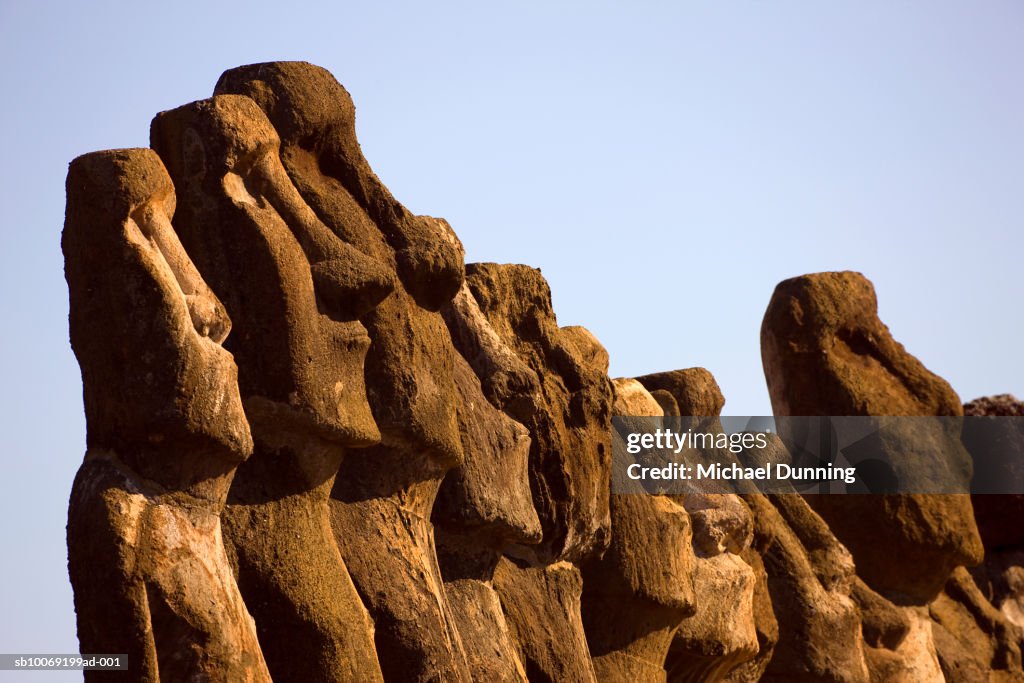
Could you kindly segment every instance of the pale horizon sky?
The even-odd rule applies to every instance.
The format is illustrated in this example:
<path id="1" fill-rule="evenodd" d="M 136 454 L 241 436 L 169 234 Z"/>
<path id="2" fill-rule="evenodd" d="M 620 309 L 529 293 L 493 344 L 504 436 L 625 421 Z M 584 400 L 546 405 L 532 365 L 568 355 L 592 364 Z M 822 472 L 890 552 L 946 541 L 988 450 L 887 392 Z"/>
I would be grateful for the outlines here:
<path id="1" fill-rule="evenodd" d="M 149 122 L 157 112 L 209 96 L 221 71 L 242 64 L 283 59 L 307 60 L 331 70 L 353 95 L 362 149 L 384 183 L 411 210 L 448 219 L 466 247 L 468 261 L 519 262 L 540 267 L 549 281 L 560 325 L 586 325 L 610 350 L 613 377 L 703 365 L 714 373 L 726 397 L 727 415 L 770 413 L 757 342 L 761 317 L 777 281 L 803 273 L 847 269 L 862 271 L 877 287 L 881 316 L 897 339 L 967 399 L 995 393 L 1024 394 L 1022 283 L 1024 184 L 1024 5 L 1008 0 L 979 3 L 916 0 L 898 3 L 729 2 L 369 3 L 302 5 L 263 3 L 0 3 L 1 122 L 6 142 L 0 169 L 0 276 L 5 334 L 0 337 L 3 469 L 0 652 L 73 652 L 77 647 L 64 541 L 67 497 L 85 446 L 80 374 L 67 342 L 67 294 L 59 245 L 67 163 L 78 154 L 105 148 L 147 146 Z M 31 680 L 71 680 L 76 674 L 36 674 Z"/>

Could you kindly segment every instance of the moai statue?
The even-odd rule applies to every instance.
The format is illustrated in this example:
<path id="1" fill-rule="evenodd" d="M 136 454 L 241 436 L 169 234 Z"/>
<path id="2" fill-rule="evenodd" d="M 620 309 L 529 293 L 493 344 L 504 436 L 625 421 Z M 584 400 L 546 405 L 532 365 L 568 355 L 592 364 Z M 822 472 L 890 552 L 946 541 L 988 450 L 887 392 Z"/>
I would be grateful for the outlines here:
<path id="1" fill-rule="evenodd" d="M 471 678 L 461 639 L 447 598 L 436 555 L 431 515 L 438 489 L 447 472 L 464 461 L 457 417 L 454 352 L 447 328 L 437 310 L 459 290 L 463 277 L 463 247 L 443 220 L 413 215 L 397 202 L 369 168 L 356 140 L 353 100 L 329 72 L 306 63 L 270 63 L 237 68 L 224 73 L 215 88 L 218 94 L 234 93 L 250 97 L 261 107 L 282 137 L 282 163 L 305 201 L 332 233 L 384 265 L 395 286 L 392 295 L 360 317 L 372 341 L 366 361 L 365 375 L 370 405 L 381 432 L 381 443 L 347 459 L 334 487 L 330 504 L 336 543 L 376 624 L 375 642 L 386 681 L 467 681 Z"/>
<path id="2" fill-rule="evenodd" d="M 943 680 L 932 637 L 932 627 L 923 611 L 898 607 L 876 593 L 855 574 L 851 553 L 839 542 L 819 515 L 798 494 L 753 495 L 745 497 L 754 514 L 755 530 L 754 546 L 764 561 L 780 636 L 761 679 L 768 681 L 817 681 L 823 679 L 845 681 L 934 681 Z"/>
<path id="3" fill-rule="evenodd" d="M 735 680 L 791 681 L 841 681 L 851 683 L 866 683 L 869 679 L 861 630 L 861 616 L 851 595 L 855 578 L 853 562 L 848 551 L 832 537 L 825 525 L 800 497 L 794 494 L 781 494 L 773 498 L 757 493 L 746 496 L 754 523 L 753 546 L 763 560 L 773 609 L 778 626 L 778 639 L 769 662 L 765 662 L 757 678 L 740 678 Z"/>
<path id="4" fill-rule="evenodd" d="M 964 412 L 958 397 L 945 380 L 932 373 L 895 341 L 877 314 L 877 301 L 872 284 L 858 272 L 808 274 L 778 284 L 766 311 L 761 330 L 762 358 L 774 412 L 781 416 L 959 416 Z M 905 494 L 901 495 L 819 495 L 806 498 L 853 555 L 858 573 L 871 588 L 900 603 L 924 604 L 938 593 L 956 565 L 978 565 L 984 553 L 968 495 Z M 903 439 L 903 451 L 892 460 L 898 465 L 914 466 L 937 459 L 950 461 L 935 463 L 944 467 L 960 467 L 969 481 L 971 461 L 953 434 L 954 448 L 917 449 L 932 445 L 917 438 Z"/>
<path id="5" fill-rule="evenodd" d="M 941 593 L 928 607 L 935 644 L 946 680 L 955 683 L 977 680 L 1023 680 L 1022 655 L 1024 648 L 1024 531 L 1020 521 L 1024 513 L 1024 495 L 1011 493 L 996 494 L 991 491 L 1020 491 L 1024 472 L 1024 403 L 1006 394 L 976 399 L 964 405 L 963 443 L 972 456 L 975 477 L 972 481 L 972 506 L 985 550 L 984 564 L 969 571 L 961 567 L 954 570 Z"/>
<path id="6" fill-rule="evenodd" d="M 255 619 L 260 643 L 275 681 L 381 681 L 371 620 L 358 595 L 336 545 L 327 502 L 342 460 L 350 449 L 367 446 L 380 440 L 364 390 L 363 361 L 370 341 L 357 318 L 376 306 L 393 285 L 386 269 L 340 240 L 317 219 L 290 181 L 279 159 L 279 138 L 259 106 L 244 96 L 219 96 L 162 113 L 152 122 L 151 139 L 179 189 L 178 231 L 185 246 L 232 316 L 236 331 L 228 345 L 238 362 L 240 391 L 255 441 L 254 454 L 236 474 L 224 515 L 225 532 L 243 597 Z"/>
<path id="7" fill-rule="evenodd" d="M 732 493 L 694 493 L 672 496 L 687 512 L 692 525 L 693 547 L 692 585 L 695 596 L 694 611 L 676 628 L 666 660 L 669 681 L 683 683 L 720 680 L 733 669 L 756 656 L 759 650 L 759 640 L 755 623 L 754 592 L 757 579 L 754 568 L 744 559 L 751 544 L 753 526 L 749 510 L 739 496 Z M 713 374 L 702 368 L 690 368 L 646 375 L 635 380 L 664 409 L 664 415 L 701 418 L 692 428 L 714 432 L 722 429 L 719 419 L 725 400 Z M 728 452 L 714 452 L 716 459 L 731 457 Z"/>
<path id="8" fill-rule="evenodd" d="M 665 661 L 677 627 L 696 612 L 694 585 L 695 563 L 690 518 L 683 506 L 668 496 L 644 492 L 620 493 L 613 491 L 610 498 L 612 536 L 610 546 L 602 558 L 592 559 L 583 565 L 582 617 L 598 681 L 630 683 L 663 683 L 666 679 Z M 638 381 L 631 379 L 615 379 L 614 414 L 621 416 L 660 417 L 664 410 Z M 702 595 L 701 599 L 714 599 L 714 596 Z"/>
<path id="9" fill-rule="evenodd" d="M 496 332 L 479 307 L 466 284 L 442 311 L 460 355 L 456 359 L 476 374 L 459 391 L 464 408 L 488 417 L 488 422 L 502 418 L 523 431 L 524 438 L 516 440 L 516 448 L 489 449 L 486 445 L 494 440 L 478 430 L 488 424 L 481 419 L 461 429 L 472 438 L 465 440 L 466 464 L 447 479 L 434 517 L 440 520 L 439 552 L 450 598 L 461 613 L 460 626 L 475 679 L 525 680 L 525 670 L 519 644 L 508 625 L 500 604 L 483 620 L 471 618 L 481 609 L 470 600 L 476 593 L 475 604 L 491 604 L 500 599 L 493 587 L 493 577 L 502 552 L 538 543 L 543 536 L 533 504 L 528 477 L 528 460 L 531 443 L 526 429 L 493 406 L 516 402 L 518 415 L 543 410 L 540 377 Z M 579 583 L 575 571 L 561 567 L 549 573 L 552 582 L 543 584 L 558 589 L 559 581 L 570 586 L 570 603 L 563 605 L 547 596 L 547 604 L 536 605 L 537 610 L 551 609 L 554 616 L 550 624 L 538 624 L 539 628 L 550 627 L 551 645 L 564 649 L 562 654 L 588 672 L 576 600 L 571 590 Z M 513 676 L 505 665 L 507 648 L 512 650 L 518 669 Z M 529 535 L 522 523 L 512 524 L 513 520 L 529 516 Z M 507 578 L 512 570 L 505 559 L 502 574 Z M 533 678 L 538 677 L 535 664 L 527 660 Z M 499 433 L 492 427 L 487 428 L 490 434 Z M 498 537 L 501 543 L 484 539 Z M 540 636 L 532 645 L 542 642 Z"/>
<path id="10" fill-rule="evenodd" d="M 445 312 L 457 347 L 476 372 L 488 401 L 530 430 L 529 481 L 544 535 L 538 545 L 509 545 L 494 572 L 494 583 L 530 681 L 595 681 L 595 676 L 584 632 L 580 608 L 582 581 L 578 565 L 589 558 L 600 555 L 608 545 L 610 522 L 608 503 L 611 452 L 610 431 L 612 388 L 607 375 L 608 355 L 594 337 L 581 327 L 558 328 L 552 308 L 548 286 L 538 271 L 525 266 L 474 264 L 467 266 L 467 288 Z"/>
<path id="11" fill-rule="evenodd" d="M 961 416 L 963 407 L 952 388 L 906 351 L 878 318 L 876 297 L 872 284 L 858 272 L 808 274 L 778 284 L 766 311 L 761 330 L 762 358 L 774 412 L 778 415 L 897 416 L 880 422 L 895 469 L 939 470 L 964 482 L 970 480 L 970 459 L 960 444 L 956 419 L 946 420 L 935 433 L 918 433 L 902 426 L 917 424 L 900 416 Z M 860 610 L 868 668 L 873 679 L 924 680 L 944 663 L 941 621 L 923 605 L 934 599 L 958 565 L 976 565 L 984 554 L 968 496 L 911 493 L 887 495 L 804 495 L 831 534 L 851 552 L 857 575 L 851 594 Z M 801 526 L 788 519 L 795 531 Z"/>
<path id="12" fill-rule="evenodd" d="M 67 211 L 62 243 L 70 300 L 70 336 L 83 376 L 88 452 L 73 484 L 68 519 L 68 565 L 75 598 L 80 646 L 83 653 L 126 653 L 130 671 L 86 671 L 86 680 L 139 680 L 270 681 L 252 620 L 242 601 L 222 543 L 221 515 L 236 468 L 250 455 L 253 446 L 238 390 L 236 365 L 222 345 L 231 328 L 231 321 L 184 251 L 170 223 L 175 210 L 175 190 L 159 157 L 148 148 L 89 153 L 72 161 L 67 180 Z"/>
<path id="13" fill-rule="evenodd" d="M 464 358 L 456 355 L 453 380 L 458 392 L 458 420 L 466 460 L 443 481 L 433 513 L 440 567 L 447 595 L 466 654 L 470 673 L 473 681 L 527 681 L 526 673 L 493 584 L 494 571 L 504 549 L 512 545 L 528 545 L 541 540 L 540 523 L 532 501 L 528 478 L 529 435 L 526 428 L 490 404 L 483 394 L 480 381 Z"/>
<path id="14" fill-rule="evenodd" d="M 759 641 L 755 620 L 754 597 L 757 575 L 745 557 L 752 540 L 752 524 L 749 509 L 738 496 L 731 494 L 685 495 L 682 502 L 692 521 L 695 556 L 693 579 L 696 607 L 696 613 L 681 623 L 675 634 L 668 657 L 669 682 L 719 681 L 730 671 L 758 655 Z"/>
<path id="15" fill-rule="evenodd" d="M 947 382 L 927 369 L 897 342 L 878 316 L 878 301 L 870 282 L 857 272 L 820 272 L 785 281 L 776 286 L 761 326 L 761 353 L 773 409 L 777 415 L 894 416 L 943 416 L 947 419 L 929 424 L 897 417 L 878 422 L 896 474 L 925 475 L 934 472 L 965 491 L 972 476 L 972 460 L 962 444 L 958 417 L 965 413 L 962 403 Z M 976 566 L 985 554 L 969 495 L 904 494 L 804 497 L 853 555 L 863 587 L 860 593 L 882 594 L 864 603 L 864 634 L 878 632 L 879 614 L 897 613 L 907 626 L 888 638 L 873 637 L 866 652 L 871 675 L 877 678 L 914 677 L 939 668 L 949 680 L 976 680 L 995 672 L 1020 674 L 1020 647 L 1007 624 L 993 617 L 997 614 L 960 565 Z"/>

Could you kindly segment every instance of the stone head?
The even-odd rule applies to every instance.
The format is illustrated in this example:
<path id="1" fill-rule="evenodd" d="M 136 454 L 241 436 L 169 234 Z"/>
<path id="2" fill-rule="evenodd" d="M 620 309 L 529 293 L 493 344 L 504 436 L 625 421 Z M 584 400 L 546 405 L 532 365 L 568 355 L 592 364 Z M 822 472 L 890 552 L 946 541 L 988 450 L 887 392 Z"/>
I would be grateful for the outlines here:
<path id="1" fill-rule="evenodd" d="M 174 188 L 161 159 L 150 149 L 128 149 L 91 153 L 73 160 L 67 177 L 67 211 L 62 243 L 70 294 L 70 335 L 83 372 L 89 448 L 113 449 L 142 475 L 166 483 L 186 484 L 242 461 L 252 450 L 252 441 L 239 398 L 235 362 L 222 345 L 232 327 L 227 313 L 194 266 L 171 225 L 176 200 Z"/>
<path id="2" fill-rule="evenodd" d="M 265 428 L 316 437 L 346 446 L 366 446 L 380 439 L 368 407 L 362 366 L 370 340 L 357 318 L 375 307 L 391 291 L 392 281 L 382 266 L 338 238 L 320 222 L 295 189 L 279 160 L 279 136 L 258 106 L 245 96 L 221 96 L 189 104 L 158 115 L 152 125 L 152 143 L 165 160 L 179 190 L 179 235 L 199 267 L 223 299 L 235 322 L 234 342 L 229 345 L 239 363 L 241 393 L 258 439 Z"/>
<path id="3" fill-rule="evenodd" d="M 374 174 L 363 155 L 355 135 L 354 110 L 351 97 L 327 70 L 303 62 L 279 62 L 239 67 L 223 74 L 214 91 L 242 95 L 259 104 L 282 138 L 282 163 L 304 199 L 334 234 L 384 265 L 395 284 L 395 292 L 380 307 L 359 317 L 373 342 L 365 365 L 373 414 L 382 433 L 382 446 L 407 455 L 416 454 L 426 468 L 440 473 L 463 459 L 454 409 L 456 400 L 451 384 L 454 350 L 438 309 L 452 298 L 463 281 L 463 249 L 450 227 L 441 219 L 413 215 L 395 199 Z"/>

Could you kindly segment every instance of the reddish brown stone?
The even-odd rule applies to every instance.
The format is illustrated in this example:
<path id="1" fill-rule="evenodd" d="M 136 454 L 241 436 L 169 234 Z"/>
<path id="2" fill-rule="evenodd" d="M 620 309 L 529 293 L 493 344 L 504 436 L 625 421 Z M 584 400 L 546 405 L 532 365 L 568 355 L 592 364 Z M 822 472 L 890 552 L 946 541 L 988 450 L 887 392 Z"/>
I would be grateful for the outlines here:
<path id="1" fill-rule="evenodd" d="M 695 565 L 690 518 L 683 506 L 667 496 L 642 493 L 612 493 L 610 507 L 613 533 L 610 546 L 602 558 L 592 559 L 583 565 L 584 588 L 582 610 L 585 631 L 599 681 L 665 681 L 665 660 L 674 635 L 682 621 L 696 612 L 694 583 Z M 614 413 L 621 416 L 659 416 L 662 410 L 656 401 L 638 381 L 630 379 L 615 379 Z"/>
<path id="2" fill-rule="evenodd" d="M 775 415 L 892 416 L 938 415 L 954 416 L 962 414 L 959 399 L 947 383 L 927 369 L 895 341 L 877 315 L 877 303 L 872 283 L 856 272 L 810 274 L 782 282 L 775 289 L 761 328 L 762 358 Z M 861 577 L 876 591 L 903 601 L 923 603 L 938 593 L 954 566 L 979 563 L 983 551 L 968 498 L 964 495 L 909 495 L 873 495 L 817 496 L 807 498 L 838 538 L 853 554 Z M 962 462 L 969 472 L 966 453 L 950 444 L 943 455 Z M 909 450 L 919 445 L 911 438 L 902 443 Z"/>
<path id="3" fill-rule="evenodd" d="M 463 279 L 463 248 L 445 221 L 411 214 L 395 200 L 371 170 L 356 140 L 354 106 L 346 90 L 325 70 L 302 62 L 277 62 L 237 68 L 222 74 L 215 91 L 250 96 L 271 120 L 282 138 L 282 162 L 306 203 L 337 238 L 381 263 L 395 291 L 375 308 L 358 313 L 372 341 L 365 365 L 369 402 L 381 433 L 381 444 L 348 459 L 332 493 L 331 516 L 337 543 L 376 623 L 376 644 L 387 680 L 468 680 L 465 655 L 444 592 L 434 546 L 431 512 L 441 480 L 463 457 L 456 417 L 452 346 L 444 322 L 435 311 L 455 294 Z"/>
<path id="4" fill-rule="evenodd" d="M 160 114 L 152 124 L 152 140 L 180 190 L 178 230 L 189 253 L 223 299 L 235 323 L 233 351 L 239 366 L 239 385 L 256 444 L 254 455 L 237 473 L 224 515 L 225 529 L 243 596 L 256 621 L 261 645 L 273 677 L 279 680 L 380 680 L 380 672 L 373 646 L 373 627 L 334 542 L 326 503 L 346 448 L 371 445 L 380 437 L 367 405 L 363 381 L 363 359 L 370 342 L 362 325 L 348 311 L 331 305 L 351 295 L 370 306 L 387 290 L 387 276 L 380 265 L 339 240 L 319 222 L 291 183 L 278 157 L 279 139 L 268 119 L 252 100 L 238 96 L 219 96 Z"/>
<path id="5" fill-rule="evenodd" d="M 82 369 L 89 447 L 72 489 L 68 525 L 68 566 L 75 597 L 80 647 L 83 653 L 126 653 L 135 680 L 270 681 L 253 623 L 235 583 L 221 537 L 220 517 L 235 468 L 252 452 L 252 441 L 239 398 L 236 368 L 230 354 L 221 347 L 232 323 L 185 253 L 170 223 L 175 209 L 175 191 L 159 157 L 148 149 L 95 152 L 72 161 L 67 180 L 67 213 L 62 243 L 69 289 L 71 342 Z M 86 671 L 86 680 L 121 680 L 123 672 Z"/>

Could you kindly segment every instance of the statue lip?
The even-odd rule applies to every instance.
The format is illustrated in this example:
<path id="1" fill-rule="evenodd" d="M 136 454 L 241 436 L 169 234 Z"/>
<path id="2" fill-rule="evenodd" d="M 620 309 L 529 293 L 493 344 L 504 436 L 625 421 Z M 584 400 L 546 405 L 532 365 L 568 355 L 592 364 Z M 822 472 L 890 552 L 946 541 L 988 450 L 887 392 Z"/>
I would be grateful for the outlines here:
<path id="1" fill-rule="evenodd" d="M 367 345 L 373 342 L 365 328 L 359 323 L 361 330 L 352 332 L 347 334 L 340 335 L 344 341 L 363 342 Z"/>
<path id="2" fill-rule="evenodd" d="M 365 351 L 372 342 L 367 330 L 363 324 L 357 320 L 339 321 L 323 313 L 322 323 L 324 327 L 325 335 L 338 344 L 353 345 L 357 346 Z"/>

